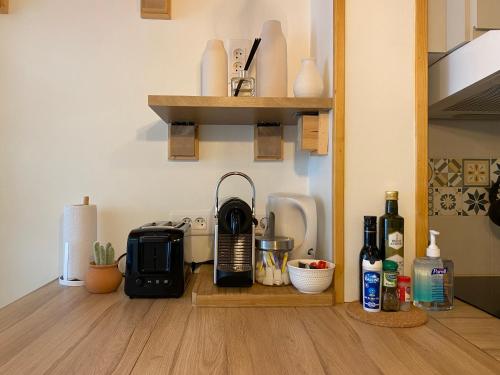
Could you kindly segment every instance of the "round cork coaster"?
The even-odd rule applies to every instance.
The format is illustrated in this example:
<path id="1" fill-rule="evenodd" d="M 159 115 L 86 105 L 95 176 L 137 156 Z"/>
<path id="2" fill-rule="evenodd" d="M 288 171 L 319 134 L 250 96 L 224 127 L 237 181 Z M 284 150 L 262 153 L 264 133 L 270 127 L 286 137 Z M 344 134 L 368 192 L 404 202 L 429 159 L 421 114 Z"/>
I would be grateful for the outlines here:
<path id="1" fill-rule="evenodd" d="M 377 313 L 366 312 L 358 301 L 347 303 L 347 312 L 350 317 L 368 324 L 379 326 L 397 328 L 417 327 L 426 323 L 428 319 L 427 313 L 423 310 L 411 305 L 411 310 L 407 312 L 400 311 L 396 312 L 386 312 L 382 311 Z"/>

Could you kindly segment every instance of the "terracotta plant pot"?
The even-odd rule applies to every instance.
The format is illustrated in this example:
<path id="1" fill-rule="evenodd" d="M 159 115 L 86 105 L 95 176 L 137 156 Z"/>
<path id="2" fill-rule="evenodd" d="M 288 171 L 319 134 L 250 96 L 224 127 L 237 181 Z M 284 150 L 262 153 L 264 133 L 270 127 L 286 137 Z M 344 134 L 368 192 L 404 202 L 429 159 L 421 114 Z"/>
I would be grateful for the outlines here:
<path id="1" fill-rule="evenodd" d="M 113 264 L 109 265 L 97 265 L 93 262 L 91 262 L 88 271 L 86 275 L 85 285 L 88 291 L 92 293 L 109 293 L 113 292 L 118 288 L 121 283 L 122 279 L 122 274 L 119 270 L 117 261 Z"/>

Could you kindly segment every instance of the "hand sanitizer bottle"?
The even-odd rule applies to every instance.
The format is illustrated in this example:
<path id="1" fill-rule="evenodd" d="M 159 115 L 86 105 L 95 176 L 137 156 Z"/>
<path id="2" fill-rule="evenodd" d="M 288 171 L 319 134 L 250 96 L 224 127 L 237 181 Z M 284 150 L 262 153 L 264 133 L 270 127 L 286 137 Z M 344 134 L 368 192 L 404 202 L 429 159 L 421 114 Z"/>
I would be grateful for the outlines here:
<path id="1" fill-rule="evenodd" d="M 427 256 L 415 259 L 413 267 L 413 281 L 414 305 L 423 309 L 436 311 L 443 310 L 450 310 L 453 306 L 453 262 L 449 260 L 442 260 L 440 257 L 440 250 L 436 243 L 436 237 L 440 233 L 431 229 L 430 234 L 431 242 L 427 250 Z"/>

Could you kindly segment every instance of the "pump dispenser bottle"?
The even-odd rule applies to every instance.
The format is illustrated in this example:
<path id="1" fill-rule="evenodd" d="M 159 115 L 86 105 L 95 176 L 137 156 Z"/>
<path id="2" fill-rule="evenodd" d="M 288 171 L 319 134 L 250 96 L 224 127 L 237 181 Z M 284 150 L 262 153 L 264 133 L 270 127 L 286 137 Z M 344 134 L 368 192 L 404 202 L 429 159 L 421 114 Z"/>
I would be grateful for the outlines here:
<path id="1" fill-rule="evenodd" d="M 436 238 L 440 233 L 431 229 L 430 234 L 430 244 L 427 250 L 427 256 L 415 259 L 413 267 L 413 281 L 414 305 L 427 310 L 450 310 L 453 306 L 453 262 L 449 260 L 442 260 L 440 256 L 440 250 L 436 243 Z"/>

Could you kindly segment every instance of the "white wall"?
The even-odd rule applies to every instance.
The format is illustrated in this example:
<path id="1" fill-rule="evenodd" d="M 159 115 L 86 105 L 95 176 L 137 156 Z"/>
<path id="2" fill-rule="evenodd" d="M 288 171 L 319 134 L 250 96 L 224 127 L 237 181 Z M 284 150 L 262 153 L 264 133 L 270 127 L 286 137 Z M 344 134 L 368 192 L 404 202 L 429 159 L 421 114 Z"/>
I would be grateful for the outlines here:
<path id="1" fill-rule="evenodd" d="M 363 243 L 363 215 L 382 215 L 384 210 L 384 190 L 394 189 L 400 192 L 400 213 L 405 219 L 405 273 L 409 273 L 415 250 L 414 223 L 415 207 L 415 156 L 414 89 L 414 0 L 386 0 L 378 1 L 348 0 L 346 4 L 346 107 L 345 226 L 345 301 L 358 299 L 358 256 Z"/>
<path id="2" fill-rule="evenodd" d="M 308 157 L 294 152 L 296 127 L 285 130 L 285 160 L 281 162 L 253 162 L 253 127 L 201 127 L 200 162 L 171 162 L 167 160 L 166 127 L 147 106 L 147 94 L 199 94 L 200 60 L 207 38 L 252 38 L 259 35 L 262 22 L 272 18 L 281 20 L 288 43 L 289 69 L 289 94 L 302 58 L 310 53 L 310 2 L 298 0 L 237 0 L 173 1 L 173 21 L 141 20 L 139 13 L 139 1 L 109 0 L 52 0 L 26 1 L 11 1 L 11 14 L 0 17 L 0 129 L 0 236 L 2 243 L 0 270 L 0 307 L 58 276 L 59 226 L 63 205 L 78 202 L 83 195 L 89 194 L 99 209 L 99 239 L 114 242 L 118 249 L 124 248 L 129 230 L 150 220 L 165 218 L 171 210 L 208 209 L 212 204 L 215 185 L 220 175 L 234 169 L 246 172 L 254 179 L 257 187 L 257 207 L 263 212 L 267 193 L 278 191 L 308 192 Z"/>

